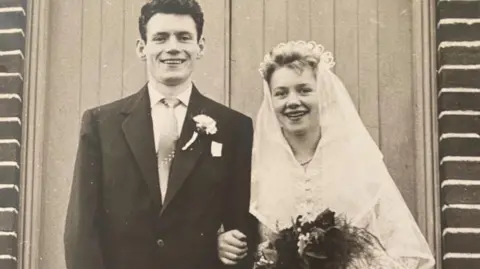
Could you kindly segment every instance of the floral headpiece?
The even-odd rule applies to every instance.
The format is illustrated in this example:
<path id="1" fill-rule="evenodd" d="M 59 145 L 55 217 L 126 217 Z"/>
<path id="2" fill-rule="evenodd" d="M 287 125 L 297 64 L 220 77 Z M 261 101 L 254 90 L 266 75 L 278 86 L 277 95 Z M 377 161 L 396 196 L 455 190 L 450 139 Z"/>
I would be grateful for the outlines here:
<path id="1" fill-rule="evenodd" d="M 259 72 L 261 73 L 262 77 L 264 77 L 267 70 L 268 66 L 275 62 L 275 56 L 285 54 L 290 54 L 292 51 L 300 53 L 303 55 L 308 56 L 314 57 L 318 62 L 318 66 L 322 66 L 327 69 L 331 69 L 335 64 L 333 54 L 330 52 L 325 50 L 324 46 L 313 41 L 309 41 L 307 42 L 302 40 L 300 41 L 290 41 L 286 43 L 281 43 L 274 47 L 270 52 L 265 55 L 264 60 L 260 64 Z"/>

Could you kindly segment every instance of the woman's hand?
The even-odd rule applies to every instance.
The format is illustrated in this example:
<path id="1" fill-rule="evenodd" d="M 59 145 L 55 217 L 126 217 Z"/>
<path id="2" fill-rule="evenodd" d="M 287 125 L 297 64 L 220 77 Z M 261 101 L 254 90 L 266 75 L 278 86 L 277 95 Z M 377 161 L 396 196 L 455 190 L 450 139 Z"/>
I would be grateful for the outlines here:
<path id="1" fill-rule="evenodd" d="M 232 230 L 223 233 L 218 236 L 218 254 L 220 259 L 224 264 L 229 265 L 235 265 L 240 261 L 247 256 L 248 247 L 246 241 L 246 236 L 238 230 Z"/>

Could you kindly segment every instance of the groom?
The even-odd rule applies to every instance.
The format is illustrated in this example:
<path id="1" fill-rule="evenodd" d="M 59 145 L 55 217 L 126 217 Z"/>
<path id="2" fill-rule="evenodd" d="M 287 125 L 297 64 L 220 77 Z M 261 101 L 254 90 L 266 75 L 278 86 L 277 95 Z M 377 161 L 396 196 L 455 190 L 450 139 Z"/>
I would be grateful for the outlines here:
<path id="1" fill-rule="evenodd" d="M 204 20 L 200 5 L 194 0 L 158 0 L 147 3 L 142 7 L 139 25 L 141 38 L 137 42 L 137 52 L 140 58 L 146 62 L 149 82 L 138 92 L 121 100 L 86 111 L 83 117 L 70 201 L 68 208 L 65 231 L 65 255 L 68 269 L 187 269 L 217 268 L 221 266 L 217 253 L 217 232 L 222 224 L 225 230 L 235 230 L 245 234 L 248 226 L 252 140 L 252 123 L 251 119 L 203 96 L 193 84 L 191 76 L 197 60 L 201 58 L 204 50 L 204 39 L 202 35 Z"/>

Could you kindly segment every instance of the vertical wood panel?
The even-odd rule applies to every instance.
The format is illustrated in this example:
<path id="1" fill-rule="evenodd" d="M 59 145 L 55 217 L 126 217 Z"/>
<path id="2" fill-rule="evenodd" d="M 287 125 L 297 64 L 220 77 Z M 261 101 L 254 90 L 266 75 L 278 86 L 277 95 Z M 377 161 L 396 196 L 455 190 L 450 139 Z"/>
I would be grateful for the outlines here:
<path id="1" fill-rule="evenodd" d="M 288 40 L 308 40 L 311 38 L 310 35 L 311 28 L 310 27 L 310 17 L 309 19 L 310 11 L 310 0 L 288 0 L 287 4 L 288 8 L 287 13 L 288 23 L 287 27 L 288 31 Z"/>
<path id="2" fill-rule="evenodd" d="M 122 96 L 123 50 L 124 45 L 123 30 L 123 0 L 102 0 L 102 17 L 101 55 L 100 100 L 101 103 L 106 103 L 118 99 Z"/>
<path id="3" fill-rule="evenodd" d="M 68 199 L 73 165 L 73 159 L 78 141 L 79 125 L 78 121 L 81 85 L 82 31 L 82 1 L 50 1 L 50 21 L 49 42 L 48 77 L 46 101 L 46 114 L 45 119 L 46 129 L 44 145 L 44 169 L 42 201 L 42 219 L 39 257 L 40 255 L 39 268 L 49 268 L 56 269 L 65 268 L 63 244 L 63 235 L 66 207 Z"/>
<path id="4" fill-rule="evenodd" d="M 99 68 L 100 68 L 101 26 L 99 28 L 99 21 L 101 21 L 101 1 L 95 0 L 83 0 L 82 26 L 82 38 L 81 42 L 82 46 L 81 73 L 81 90 L 80 114 L 81 114 L 87 109 L 95 106 L 99 104 L 98 94 L 99 94 L 100 79 Z M 81 115 L 78 116 L 79 120 Z"/>
<path id="5" fill-rule="evenodd" d="M 264 54 L 268 53 L 271 49 L 280 43 L 288 41 L 287 34 L 287 0 L 265 0 L 264 21 Z M 259 64 L 263 57 L 258 60 Z"/>
<path id="6" fill-rule="evenodd" d="M 222 0 L 202 0 L 201 3 L 205 16 L 204 35 L 206 39 L 206 49 L 203 58 L 198 61 L 195 69 L 193 78 L 200 91 L 218 102 L 223 102 L 225 98 L 225 62 L 226 52 L 225 48 L 226 40 L 226 29 L 229 29 L 223 16 L 229 16 L 226 3 Z"/>
<path id="7" fill-rule="evenodd" d="M 358 87 L 358 24 L 358 0 L 335 0 L 335 41 L 336 67 L 336 73 L 344 83 L 354 103 L 358 107 L 359 96 Z"/>
<path id="8" fill-rule="evenodd" d="M 264 30 L 263 23 L 264 5 L 263 1 L 255 0 L 232 1 L 232 21 L 231 82 L 231 104 L 232 108 L 236 109 L 254 118 L 256 114 L 260 104 L 262 96 L 262 81 L 258 71 L 259 62 L 263 59 L 263 40 Z"/>
<path id="9" fill-rule="evenodd" d="M 377 10 L 378 0 L 363 0 L 359 6 L 358 17 L 359 41 L 358 45 L 359 69 L 359 105 L 358 107 L 361 118 L 375 141 L 379 144 L 379 127 L 378 90 L 378 38 L 377 29 L 378 25 Z"/>
<path id="10" fill-rule="evenodd" d="M 417 221 L 431 248 L 438 261 L 442 255 L 440 246 L 442 241 L 441 222 L 441 203 L 439 199 L 440 181 L 438 176 L 439 168 L 437 151 L 437 113 L 436 104 L 437 96 L 434 81 L 436 77 L 435 59 L 437 54 L 435 38 L 435 31 L 436 27 L 434 15 L 436 3 L 428 1 L 417 1 L 412 3 L 412 29 L 413 81 L 415 138 L 416 142 L 415 151 L 416 192 L 417 216 Z"/>
<path id="11" fill-rule="evenodd" d="M 126 0 L 124 3 L 124 18 L 123 47 L 123 69 L 122 73 L 123 83 L 123 97 L 137 92 L 146 82 L 145 62 L 139 59 L 136 54 L 136 40 L 140 38 L 140 34 L 138 28 L 138 19 L 140 15 L 140 11 L 141 7 L 144 3 L 144 1 L 138 1 Z"/>
<path id="12" fill-rule="evenodd" d="M 331 52 L 335 55 L 335 31 L 334 33 L 335 25 L 335 0 L 324 0 L 320 1 L 316 0 L 311 0 L 310 8 L 311 39 L 323 45 L 325 49 Z"/>
<path id="13" fill-rule="evenodd" d="M 411 10 L 410 1 L 405 0 L 397 1 L 379 1 L 379 30 L 378 34 L 379 46 L 379 71 L 380 135 L 380 143 L 389 171 L 396 182 L 414 216 L 416 216 L 416 206 L 414 154 L 414 135 L 412 83 L 412 65 Z"/>

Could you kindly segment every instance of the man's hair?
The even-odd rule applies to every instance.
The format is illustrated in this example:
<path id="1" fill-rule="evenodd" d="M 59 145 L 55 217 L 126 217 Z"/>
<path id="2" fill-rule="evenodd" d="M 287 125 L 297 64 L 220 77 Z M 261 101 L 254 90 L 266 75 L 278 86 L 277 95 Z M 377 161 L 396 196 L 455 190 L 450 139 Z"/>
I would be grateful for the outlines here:
<path id="1" fill-rule="evenodd" d="M 199 41 L 203 33 L 204 19 L 204 15 L 200 5 L 196 0 L 153 0 L 143 5 L 141 10 L 141 14 L 139 18 L 139 30 L 141 38 L 146 42 L 147 41 L 146 30 L 146 26 L 148 22 L 154 15 L 159 13 L 168 14 L 187 15 L 191 16 L 194 21 L 196 26 L 197 36 L 197 41 Z"/>

